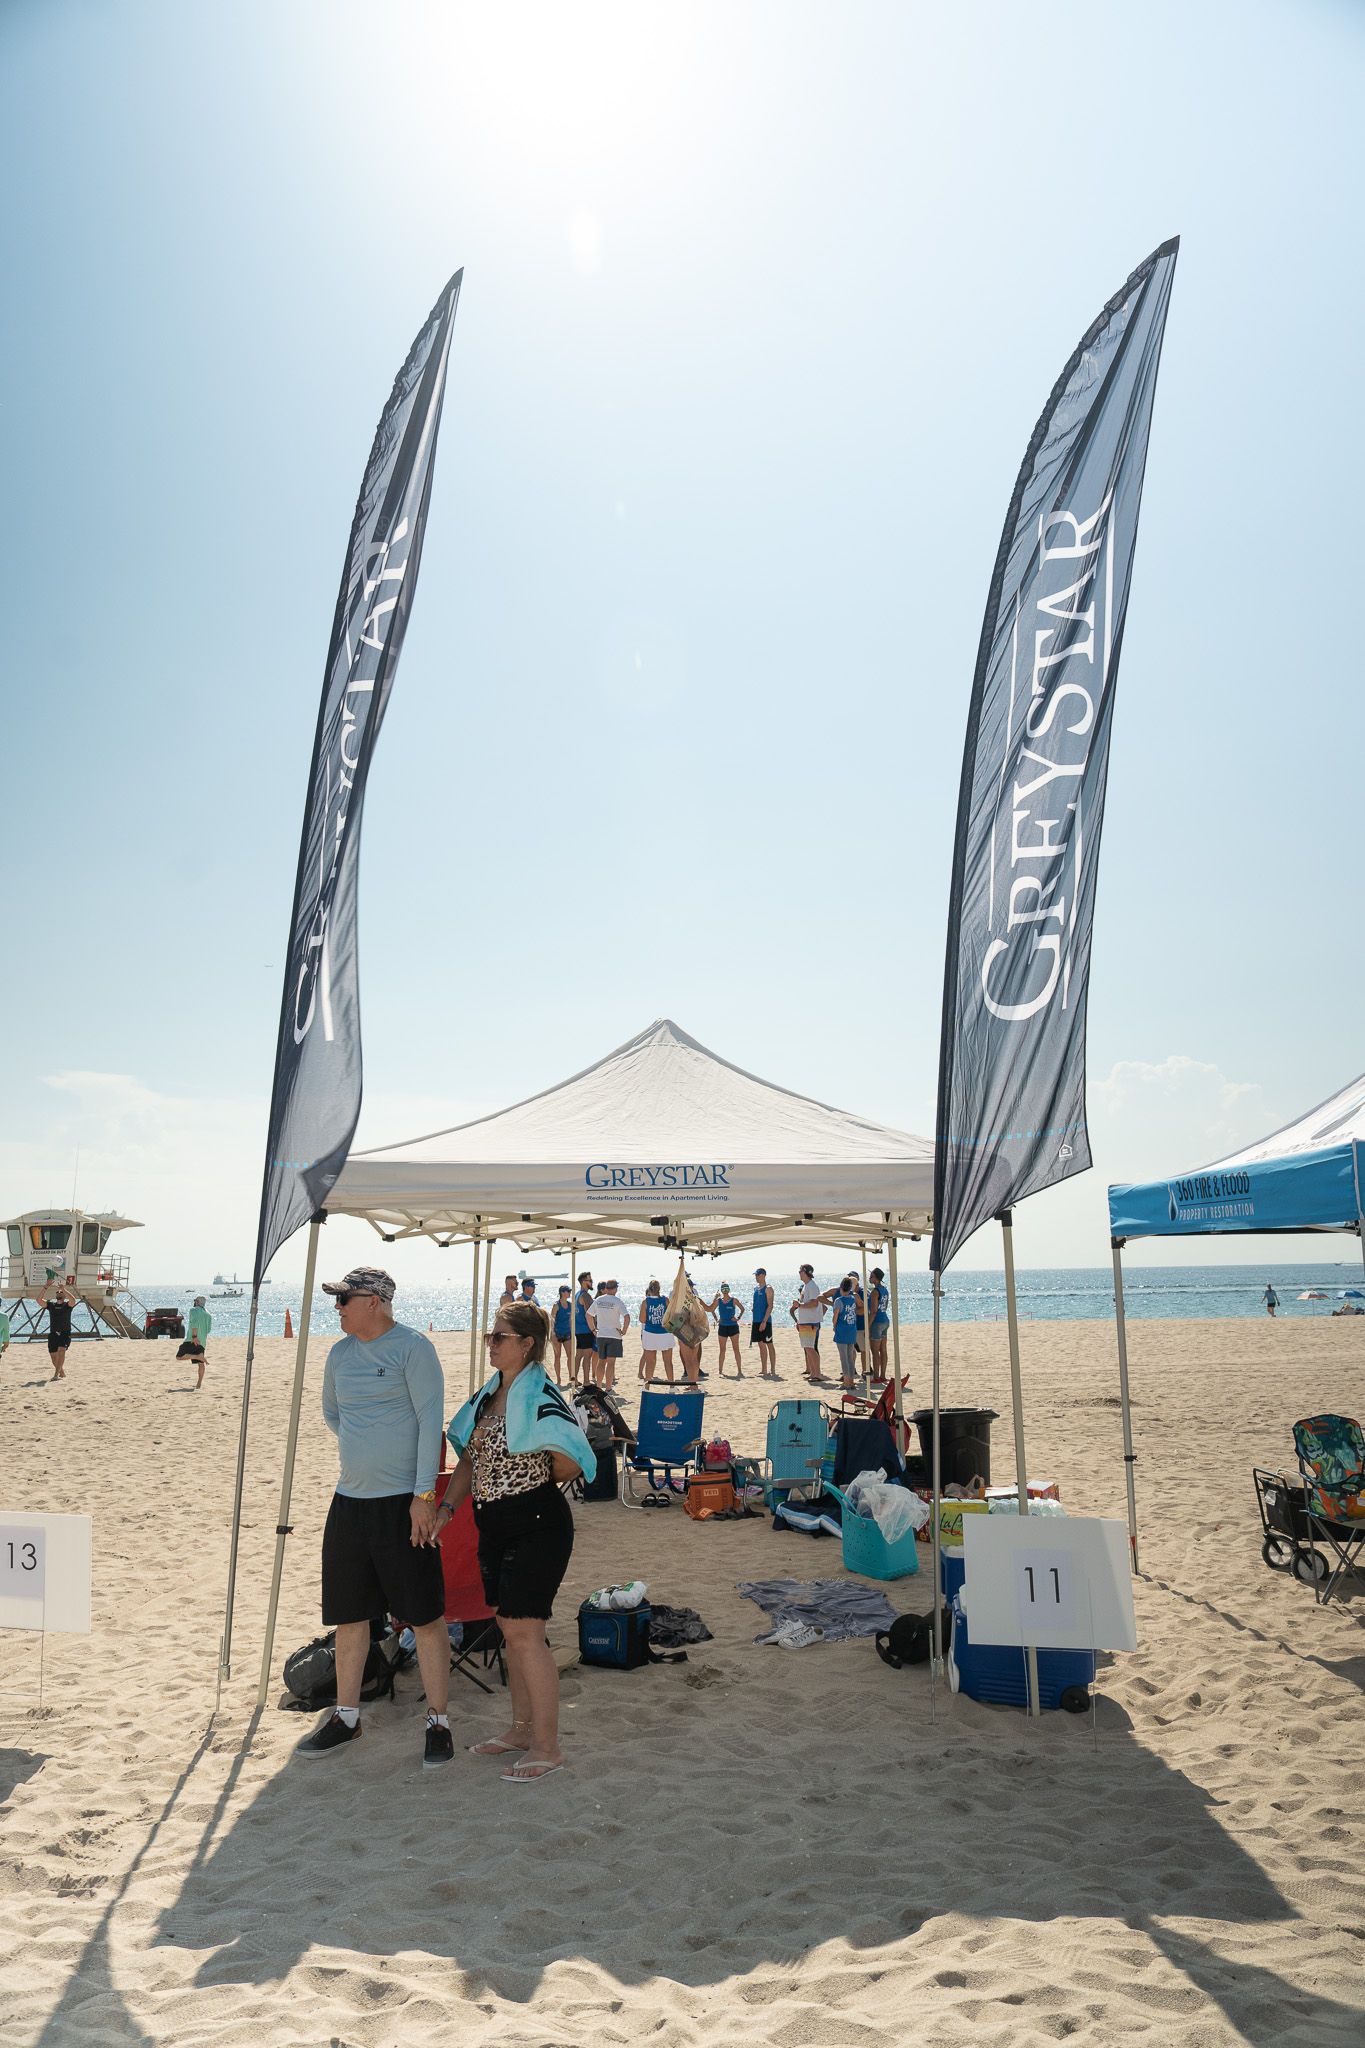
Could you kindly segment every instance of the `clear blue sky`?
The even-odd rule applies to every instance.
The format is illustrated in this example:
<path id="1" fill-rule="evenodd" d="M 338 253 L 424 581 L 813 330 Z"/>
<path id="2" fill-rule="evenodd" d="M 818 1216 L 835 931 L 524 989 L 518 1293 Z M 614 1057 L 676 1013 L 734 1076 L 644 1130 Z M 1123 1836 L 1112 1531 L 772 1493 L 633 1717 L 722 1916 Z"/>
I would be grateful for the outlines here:
<path id="1" fill-rule="evenodd" d="M 1090 994 L 1093 1173 L 1019 1213 L 1019 1259 L 1030 1266 L 1105 1258 L 1104 1183 L 1196 1164 L 1302 1110 L 1362 1069 L 1359 585 L 1365 30 L 1350 4 L 675 6 L 186 5 L 9 0 L 0 13 L 7 272 L 0 314 L 9 508 L 4 656 L 4 1212 L 68 1195 L 79 1142 L 81 1197 L 143 1217 L 140 1270 L 165 1276 L 249 1258 L 304 778 L 342 552 L 374 424 L 411 337 L 452 269 L 466 267 L 421 585 L 367 803 L 361 909 L 368 1141 L 396 1139 L 544 1087 L 666 1013 L 725 1055 L 786 1085 L 916 1131 L 932 1128 L 946 889 L 967 693 L 998 530 L 1030 428 L 1082 327 L 1157 241 L 1181 235 L 1119 690 Z"/>

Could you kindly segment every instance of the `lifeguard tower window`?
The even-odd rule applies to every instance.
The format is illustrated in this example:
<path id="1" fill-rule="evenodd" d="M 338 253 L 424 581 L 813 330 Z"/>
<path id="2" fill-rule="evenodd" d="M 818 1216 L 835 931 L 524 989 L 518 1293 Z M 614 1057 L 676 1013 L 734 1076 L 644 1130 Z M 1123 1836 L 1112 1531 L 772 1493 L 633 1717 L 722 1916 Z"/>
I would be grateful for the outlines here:
<path id="1" fill-rule="evenodd" d="M 8 1246 L 10 1257 L 22 1257 L 22 1232 L 18 1225 L 11 1224 L 7 1226 Z"/>
<path id="2" fill-rule="evenodd" d="M 71 1229 L 70 1224 L 57 1224 L 43 1225 L 33 1224 L 29 1226 L 32 1249 L 38 1251 L 64 1251 L 68 1245 Z"/>
<path id="3" fill-rule="evenodd" d="M 110 1234 L 108 1227 L 102 1229 L 93 1222 L 87 1221 L 82 1224 L 80 1250 L 81 1256 L 90 1256 L 102 1252 Z"/>

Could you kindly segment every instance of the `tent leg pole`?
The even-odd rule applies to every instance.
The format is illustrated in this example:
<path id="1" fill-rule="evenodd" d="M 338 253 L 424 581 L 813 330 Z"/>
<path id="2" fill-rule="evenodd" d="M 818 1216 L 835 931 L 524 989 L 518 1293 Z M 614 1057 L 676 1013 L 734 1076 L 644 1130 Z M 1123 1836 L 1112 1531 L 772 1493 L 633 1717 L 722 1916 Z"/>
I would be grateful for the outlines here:
<path id="1" fill-rule="evenodd" d="M 865 1243 L 860 1243 L 863 1309 L 860 1351 L 865 1394 L 868 1390 L 870 1379 L 870 1340 L 869 1331 L 867 1247 Z"/>
<path id="2" fill-rule="evenodd" d="M 494 1239 L 488 1239 L 485 1245 L 484 1261 L 483 1294 L 481 1309 L 480 1345 L 479 1349 L 482 1375 L 487 1377 L 487 1350 L 482 1341 L 485 1329 L 491 1329 L 491 1319 L 489 1313 L 489 1303 L 491 1299 L 491 1281 L 494 1245 Z"/>
<path id="3" fill-rule="evenodd" d="M 266 1705 L 270 1686 L 273 1646 L 286 1540 L 291 1531 L 288 1524 L 314 1284 L 320 1223 L 317 1217 L 310 1226 L 291 1404 L 279 1512 L 276 1531 L 276 1544 L 257 1699 L 258 1709 Z"/>
<path id="4" fill-rule="evenodd" d="M 231 1527 L 226 1597 L 218 1676 L 218 1687 L 231 1676 L 231 1646 L 247 1440 L 255 1341 L 259 1302 L 259 1284 L 253 1288 L 244 1373 Z"/>
<path id="5" fill-rule="evenodd" d="M 468 1392 L 471 1399 L 476 1389 L 477 1383 L 476 1370 L 479 1346 L 480 1314 L 479 1286 L 481 1241 L 477 1234 L 473 1241 L 468 1382 Z"/>
<path id="6" fill-rule="evenodd" d="M 1111 1238 L 1115 1297 L 1116 1332 L 1129 1532 L 1131 1570 L 1135 1576 L 1139 1573 L 1138 1532 L 1135 1486 L 1135 1455 L 1133 1447 L 1121 1251 L 1124 1239 Z"/>
<path id="7" fill-rule="evenodd" d="M 889 1229 L 888 1216 L 888 1257 L 891 1304 L 892 1352 L 894 1383 L 894 1396 L 895 1434 L 898 1449 L 904 1454 L 906 1447 L 905 1427 L 903 1407 L 899 1317 L 899 1292 L 896 1236 Z"/>
<path id="8" fill-rule="evenodd" d="M 933 1627 L 931 1651 L 931 1701 L 942 1674 L 943 1663 L 942 1618 L 940 1429 L 941 1389 L 941 1276 L 936 1269 L 932 1276 L 932 1422 L 931 1445 L 932 1477 L 932 1514 L 931 1543 L 933 1582 Z"/>
<path id="9" fill-rule="evenodd" d="M 1001 1214 L 1011 1381 L 1011 1392 L 1018 1506 L 1020 1517 L 1028 1516 L 1029 1508 L 1022 1398 L 1022 1388 L 1011 1212 L 1007 1210 Z M 1040 1715 L 1037 1656 L 1036 1645 L 1028 1644 L 1026 1650 L 1027 1713 L 1032 1718 Z"/>

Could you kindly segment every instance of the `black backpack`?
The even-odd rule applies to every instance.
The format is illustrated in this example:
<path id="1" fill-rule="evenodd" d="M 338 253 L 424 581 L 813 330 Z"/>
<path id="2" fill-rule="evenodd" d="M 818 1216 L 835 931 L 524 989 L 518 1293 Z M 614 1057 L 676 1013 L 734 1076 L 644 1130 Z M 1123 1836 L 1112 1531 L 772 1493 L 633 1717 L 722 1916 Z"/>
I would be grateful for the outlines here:
<path id="1" fill-rule="evenodd" d="M 331 1630 L 290 1654 L 282 1668 L 285 1685 L 292 1697 L 284 1705 L 300 1711 L 312 1712 L 336 1703 L 335 1633 Z M 396 1634 L 370 1643 L 359 1697 L 364 1703 L 393 1695 L 398 1642 Z"/>
<path id="2" fill-rule="evenodd" d="M 875 1640 L 877 1653 L 886 1664 L 896 1669 L 930 1660 L 933 1631 L 933 1614 L 928 1612 L 902 1615 L 895 1620 L 888 1631 L 877 1633 Z M 950 1612 L 945 1608 L 943 1612 L 942 1635 L 944 1652 L 948 1647 L 951 1626 Z"/>

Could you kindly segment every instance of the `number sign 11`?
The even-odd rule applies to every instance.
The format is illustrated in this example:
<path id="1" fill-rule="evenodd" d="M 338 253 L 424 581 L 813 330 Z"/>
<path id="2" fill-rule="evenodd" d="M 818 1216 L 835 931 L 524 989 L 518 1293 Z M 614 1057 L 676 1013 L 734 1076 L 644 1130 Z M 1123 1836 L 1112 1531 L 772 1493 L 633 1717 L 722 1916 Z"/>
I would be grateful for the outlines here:
<path id="1" fill-rule="evenodd" d="M 1087 1589 L 1084 1562 L 1068 1551 L 1035 1549 L 1016 1554 L 1013 1560 L 1017 1596 L 1024 1642 L 1035 1641 L 1040 1628 L 1045 1640 L 1058 1641 L 1057 1631 L 1074 1631 L 1077 1645 L 1087 1641 L 1086 1616 Z"/>

